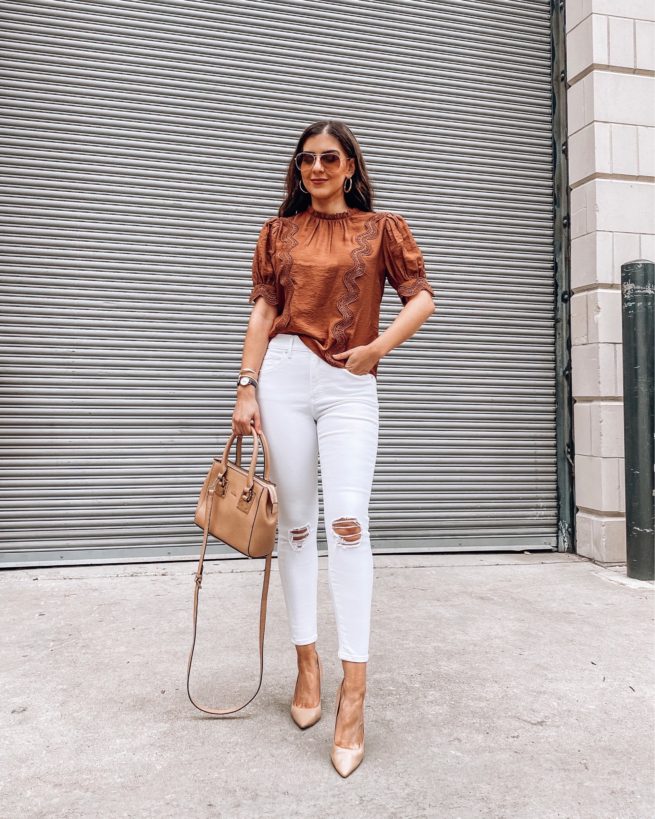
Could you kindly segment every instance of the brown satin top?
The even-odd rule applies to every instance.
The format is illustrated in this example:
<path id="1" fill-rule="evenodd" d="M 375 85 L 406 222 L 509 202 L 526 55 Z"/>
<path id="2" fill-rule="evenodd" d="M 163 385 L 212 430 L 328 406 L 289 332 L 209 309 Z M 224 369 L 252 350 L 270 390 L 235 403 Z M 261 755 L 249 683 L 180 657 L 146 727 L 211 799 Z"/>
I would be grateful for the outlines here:
<path id="1" fill-rule="evenodd" d="M 264 223 L 257 241 L 252 266 L 253 285 L 248 301 L 252 304 L 260 296 L 279 310 L 269 333 L 269 339 L 280 333 L 297 334 L 306 346 L 332 366 L 345 368 L 346 360 L 333 359 L 333 354 L 369 343 L 378 337 L 380 306 L 386 279 L 396 291 L 403 305 L 418 291 L 427 290 L 434 297 L 434 291 L 426 278 L 422 254 L 404 217 L 390 212 L 369 212 L 350 207 L 342 213 L 326 214 L 314 210 L 311 205 L 304 211 L 289 217 L 272 217 Z M 369 372 L 377 377 L 377 363 Z"/>

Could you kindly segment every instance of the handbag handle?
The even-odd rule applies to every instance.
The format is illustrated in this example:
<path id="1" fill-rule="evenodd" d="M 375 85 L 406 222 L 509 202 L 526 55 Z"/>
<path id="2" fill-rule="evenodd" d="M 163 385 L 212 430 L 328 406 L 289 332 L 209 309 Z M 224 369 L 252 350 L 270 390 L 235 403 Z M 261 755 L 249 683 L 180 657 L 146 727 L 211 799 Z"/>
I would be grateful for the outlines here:
<path id="1" fill-rule="evenodd" d="M 268 441 L 263 432 L 260 434 L 260 438 L 264 452 L 264 476 L 267 481 L 268 479 L 268 473 L 267 464 L 269 464 L 271 460 L 270 452 L 268 448 Z M 237 443 L 237 450 L 236 465 L 241 467 L 241 446 L 243 442 L 243 435 L 236 435 Z"/>
<path id="2" fill-rule="evenodd" d="M 248 471 L 248 484 L 246 488 L 252 487 L 258 456 L 259 444 L 261 443 L 264 456 L 264 466 L 263 479 L 269 482 L 270 464 L 270 452 L 268 442 L 264 435 L 258 435 L 254 428 L 251 431 L 254 439 L 253 448 L 250 465 Z M 232 432 L 226 444 L 221 458 L 218 476 L 220 478 L 225 474 L 230 450 L 235 438 L 237 439 L 237 448 L 236 465 L 241 467 L 241 449 L 243 436 L 234 432 Z"/>
<path id="3" fill-rule="evenodd" d="M 193 596 L 193 640 L 187 666 L 186 688 L 189 698 L 199 711 L 220 716 L 227 714 L 233 714 L 250 704 L 259 693 L 264 675 L 264 633 L 266 629 L 266 605 L 268 597 L 268 586 L 271 575 L 271 559 L 273 555 L 272 551 L 266 555 L 266 563 L 264 567 L 264 580 L 262 584 L 262 595 L 259 607 L 259 682 L 254 694 L 247 701 L 235 708 L 212 708 L 198 704 L 191 695 L 190 683 L 191 673 L 191 664 L 193 660 L 193 650 L 196 644 L 196 633 L 198 626 L 198 599 L 202 582 L 202 570 L 209 532 L 209 526 L 216 489 L 216 483 L 208 488 L 209 500 L 209 507 L 205 516 L 205 522 L 202 535 L 202 547 L 195 579 L 195 588 Z M 230 446 L 235 437 L 233 433 L 223 455 L 224 463 Z M 264 443 L 264 453 L 268 445 Z"/>

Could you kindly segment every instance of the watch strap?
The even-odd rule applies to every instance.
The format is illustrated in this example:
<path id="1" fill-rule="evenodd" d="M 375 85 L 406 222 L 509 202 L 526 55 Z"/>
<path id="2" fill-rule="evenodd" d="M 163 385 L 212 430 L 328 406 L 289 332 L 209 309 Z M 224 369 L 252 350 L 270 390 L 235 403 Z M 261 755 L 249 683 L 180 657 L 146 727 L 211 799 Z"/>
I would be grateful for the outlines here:
<path id="1" fill-rule="evenodd" d="M 238 379 L 237 380 L 237 386 L 241 386 L 241 383 L 242 379 L 247 379 L 248 383 L 249 384 L 253 384 L 256 388 L 258 384 L 257 380 L 250 376 L 239 375 Z"/>

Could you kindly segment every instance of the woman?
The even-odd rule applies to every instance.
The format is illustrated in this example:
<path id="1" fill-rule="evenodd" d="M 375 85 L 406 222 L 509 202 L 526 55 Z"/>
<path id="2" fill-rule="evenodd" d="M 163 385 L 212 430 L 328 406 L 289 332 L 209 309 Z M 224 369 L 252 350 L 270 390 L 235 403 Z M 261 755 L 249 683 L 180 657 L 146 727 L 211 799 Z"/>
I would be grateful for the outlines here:
<path id="1" fill-rule="evenodd" d="M 364 713 L 373 577 L 368 508 L 378 444 L 377 364 L 383 356 L 414 334 L 435 310 L 432 288 L 425 277 L 423 257 L 403 216 L 372 210 L 372 188 L 358 142 L 346 124 L 331 120 L 314 123 L 302 133 L 288 167 L 285 198 L 276 217 L 269 218 L 261 229 L 254 254 L 249 302 L 254 304 L 246 335 L 232 428 L 240 436 L 264 431 L 270 445 L 272 479 L 277 485 L 279 510 L 277 556 L 292 641 L 296 645 L 298 673 L 290 714 L 302 729 L 316 723 L 321 715 L 322 666 L 317 653 L 317 588 L 318 460 L 320 456 L 328 550 L 328 574 L 344 676 L 338 690 L 332 763 L 344 778 L 362 761 L 364 750 Z M 378 336 L 379 309 L 386 278 L 398 293 L 404 307 L 393 323 Z"/>

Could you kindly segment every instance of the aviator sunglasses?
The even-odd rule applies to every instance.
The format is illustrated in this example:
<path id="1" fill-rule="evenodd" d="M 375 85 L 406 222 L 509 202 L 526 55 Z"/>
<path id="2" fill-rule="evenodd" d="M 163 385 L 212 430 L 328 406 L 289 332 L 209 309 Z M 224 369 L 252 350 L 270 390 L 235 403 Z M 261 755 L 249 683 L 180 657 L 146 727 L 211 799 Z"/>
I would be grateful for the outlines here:
<path id="1" fill-rule="evenodd" d="M 294 159 L 296 167 L 300 170 L 310 169 L 314 166 L 317 156 L 320 156 L 321 164 L 326 170 L 337 170 L 341 163 L 341 154 L 335 150 L 331 150 L 318 154 L 307 151 L 303 151 L 297 154 Z"/>

